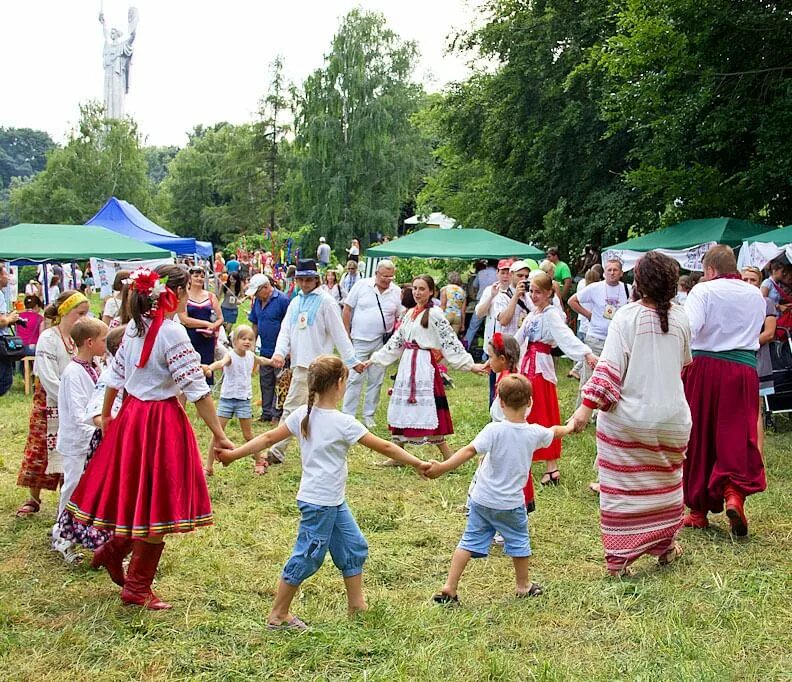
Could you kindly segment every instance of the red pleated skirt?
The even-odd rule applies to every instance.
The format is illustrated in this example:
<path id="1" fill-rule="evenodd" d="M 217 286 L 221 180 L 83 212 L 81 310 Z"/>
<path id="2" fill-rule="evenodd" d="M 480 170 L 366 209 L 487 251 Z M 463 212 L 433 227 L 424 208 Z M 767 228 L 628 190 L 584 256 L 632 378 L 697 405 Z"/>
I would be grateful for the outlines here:
<path id="1" fill-rule="evenodd" d="M 533 391 L 533 403 L 531 411 L 526 422 L 548 427 L 560 425 L 560 412 L 555 384 L 546 380 L 541 374 L 537 373 L 533 377 L 529 377 Z M 533 461 L 542 461 L 555 460 L 561 458 L 561 439 L 554 439 L 549 447 L 537 450 L 534 454 Z"/>
<path id="2" fill-rule="evenodd" d="M 198 527 L 212 525 L 212 510 L 198 446 L 194 432 L 184 409 L 175 397 L 160 401 L 142 401 L 128 395 L 116 419 L 112 421 L 66 508 L 75 523 L 113 532 L 117 536 L 141 538 L 191 531 Z"/>
<path id="3" fill-rule="evenodd" d="M 699 355 L 683 372 L 684 391 L 691 411 L 692 426 L 683 475 L 685 505 L 697 511 L 719 513 L 724 508 L 724 487 L 729 483 L 747 496 L 764 490 L 766 486 L 764 466 L 757 442 L 757 428 L 759 403 L 756 398 L 759 384 L 756 369 L 741 363 Z"/>
<path id="4" fill-rule="evenodd" d="M 438 426 L 434 429 L 400 428 L 389 426 L 390 431 L 396 442 L 404 442 L 419 445 L 440 443 L 445 440 L 446 436 L 454 433 L 452 420 L 441 373 L 437 364 L 433 361 L 434 373 L 433 389 L 438 421 Z"/>

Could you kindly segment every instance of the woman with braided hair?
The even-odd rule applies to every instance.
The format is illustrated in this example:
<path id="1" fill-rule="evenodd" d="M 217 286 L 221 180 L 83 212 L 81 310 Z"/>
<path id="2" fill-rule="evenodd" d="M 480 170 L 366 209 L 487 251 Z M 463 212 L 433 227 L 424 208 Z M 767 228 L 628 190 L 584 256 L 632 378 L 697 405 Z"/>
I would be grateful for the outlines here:
<path id="1" fill-rule="evenodd" d="M 217 459 L 226 465 L 245 456 L 254 454 L 291 435 L 298 438 L 301 452 L 302 474 L 297 499 L 301 519 L 294 552 L 283 569 L 275 600 L 268 618 L 268 629 L 306 630 L 306 624 L 289 610 L 302 582 L 317 572 L 322 565 L 328 551 L 344 579 L 350 616 L 367 609 L 362 586 L 362 570 L 368 555 L 368 546 L 345 500 L 345 488 L 348 470 L 347 459 L 349 450 L 355 442 L 423 472 L 430 466 L 393 444 L 375 436 L 353 417 L 336 409 L 345 391 L 349 371 L 340 358 L 330 355 L 320 355 L 307 367 L 308 403 L 297 408 L 276 428 L 255 438 L 235 450 L 221 450 L 216 453 Z"/>
<path id="2" fill-rule="evenodd" d="M 669 564 L 683 554 L 676 539 L 683 522 L 683 463 L 691 429 L 691 417 L 682 382 L 682 369 L 692 361 L 689 323 L 683 307 L 671 302 L 677 293 L 678 264 L 659 252 L 649 252 L 638 261 L 634 269 L 635 287 L 641 299 L 620 308 L 612 319 L 603 351 L 591 378 L 583 388 L 583 402 L 572 418 L 578 432 L 584 429 L 594 409 L 600 410 L 597 421 L 597 460 L 600 482 L 600 521 L 607 568 L 612 576 L 629 574 L 629 565 L 645 553 L 657 557 L 660 565 Z"/>
<path id="3" fill-rule="evenodd" d="M 131 318 L 109 372 L 102 414 L 102 440 L 62 516 L 62 527 L 84 526 L 72 535 L 76 539 L 90 536 L 89 528 L 109 536 L 94 554 L 92 567 L 105 567 L 115 583 L 122 586 L 121 601 L 155 610 L 171 608 L 150 590 L 164 547 L 165 534 L 186 532 L 212 524 L 212 511 L 198 444 L 189 419 L 177 396 L 182 392 L 214 435 L 213 447 L 234 447 L 222 430 L 198 357 L 183 326 L 173 319 L 187 307 L 188 274 L 182 266 L 162 265 L 153 270 L 140 268 L 130 273 L 128 309 Z M 116 418 L 111 417 L 112 404 L 122 388 L 126 395 Z M 131 551 L 132 555 L 126 575 L 121 562 Z"/>

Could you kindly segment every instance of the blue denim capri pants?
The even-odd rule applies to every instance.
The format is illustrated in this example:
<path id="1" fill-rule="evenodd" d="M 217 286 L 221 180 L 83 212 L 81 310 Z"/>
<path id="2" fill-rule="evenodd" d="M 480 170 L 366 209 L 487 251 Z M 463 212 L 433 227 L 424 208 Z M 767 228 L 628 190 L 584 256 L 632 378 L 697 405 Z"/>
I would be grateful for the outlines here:
<path id="1" fill-rule="evenodd" d="M 297 586 L 317 572 L 322 565 L 328 550 L 335 565 L 341 571 L 344 578 L 351 577 L 362 573 L 363 566 L 368 556 L 368 545 L 350 510 L 345 502 L 337 506 L 321 506 L 299 501 L 297 506 L 302 514 L 296 542 L 292 555 L 284 567 L 282 575 L 283 580 L 290 585 Z"/>

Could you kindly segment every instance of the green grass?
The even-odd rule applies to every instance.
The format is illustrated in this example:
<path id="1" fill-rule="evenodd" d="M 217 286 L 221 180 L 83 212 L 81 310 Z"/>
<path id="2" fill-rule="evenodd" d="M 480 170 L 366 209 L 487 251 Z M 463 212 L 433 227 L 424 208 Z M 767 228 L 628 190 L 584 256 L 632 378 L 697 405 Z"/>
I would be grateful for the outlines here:
<path id="1" fill-rule="evenodd" d="M 285 680 L 787 680 L 792 679 L 792 471 L 789 433 L 769 434 L 767 448 L 769 491 L 748 501 L 751 538 L 737 543 L 728 536 L 725 517 L 715 517 L 711 531 L 681 533 L 686 555 L 676 564 L 662 571 L 647 557 L 637 563 L 638 577 L 622 581 L 605 578 L 595 499 L 587 490 L 594 454 L 593 431 L 565 440 L 561 487 L 537 490 L 537 512 L 531 515 L 532 577 L 547 588 L 537 600 L 514 600 L 511 562 L 496 549 L 490 558 L 471 563 L 460 588 L 461 609 L 444 609 L 430 604 L 430 596 L 441 584 L 465 521 L 458 508 L 463 502 L 474 464 L 436 481 L 422 481 L 410 470 L 378 468 L 379 456 L 357 446 L 351 453 L 348 500 L 371 546 L 364 579 L 371 611 L 353 621 L 346 620 L 342 581 L 329 558 L 320 572 L 305 584 L 293 610 L 313 626 L 309 633 L 269 633 L 264 628 L 275 586 L 296 534 L 298 515 L 294 499 L 300 475 L 299 459 L 293 445 L 286 463 L 262 477 L 253 477 L 250 459 L 218 471 L 210 483 L 216 526 L 168 540 L 156 587 L 161 596 L 174 604 L 173 611 L 154 613 L 122 606 L 110 578 L 85 566 L 67 567 L 48 550 L 47 537 L 57 498 L 46 492 L 41 515 L 18 521 L 13 513 L 26 494 L 14 485 L 25 438 L 30 403 L 19 382 L 0 402 L 0 680 L 223 680 L 262 679 Z M 486 381 L 480 377 L 458 375 L 449 397 L 457 432 L 451 439 L 452 448 L 468 443 L 486 422 Z M 565 379 L 561 380 L 562 414 L 571 413 L 576 385 Z M 241 443 L 239 428 L 231 425 L 230 437 Z M 198 427 L 200 443 L 208 442 L 208 430 Z M 385 399 L 377 420 L 384 424 Z M 561 377 L 569 365 L 560 361 Z"/>

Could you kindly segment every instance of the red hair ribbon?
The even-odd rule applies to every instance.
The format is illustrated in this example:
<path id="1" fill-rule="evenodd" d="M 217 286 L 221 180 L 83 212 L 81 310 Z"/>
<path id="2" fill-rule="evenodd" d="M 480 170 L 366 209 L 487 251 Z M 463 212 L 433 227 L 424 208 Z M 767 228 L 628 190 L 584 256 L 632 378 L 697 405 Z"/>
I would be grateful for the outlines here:
<path id="1" fill-rule="evenodd" d="M 146 334 L 139 362 L 136 366 L 139 368 L 145 367 L 151 354 L 155 340 L 164 320 L 166 314 L 173 312 L 178 308 L 178 299 L 172 289 L 166 287 L 159 296 L 155 305 L 147 315 L 152 318 L 152 322 Z"/>
<path id="2" fill-rule="evenodd" d="M 502 334 L 499 332 L 495 332 L 491 339 L 491 343 L 493 347 L 498 354 L 503 355 L 505 350 L 503 338 Z"/>

